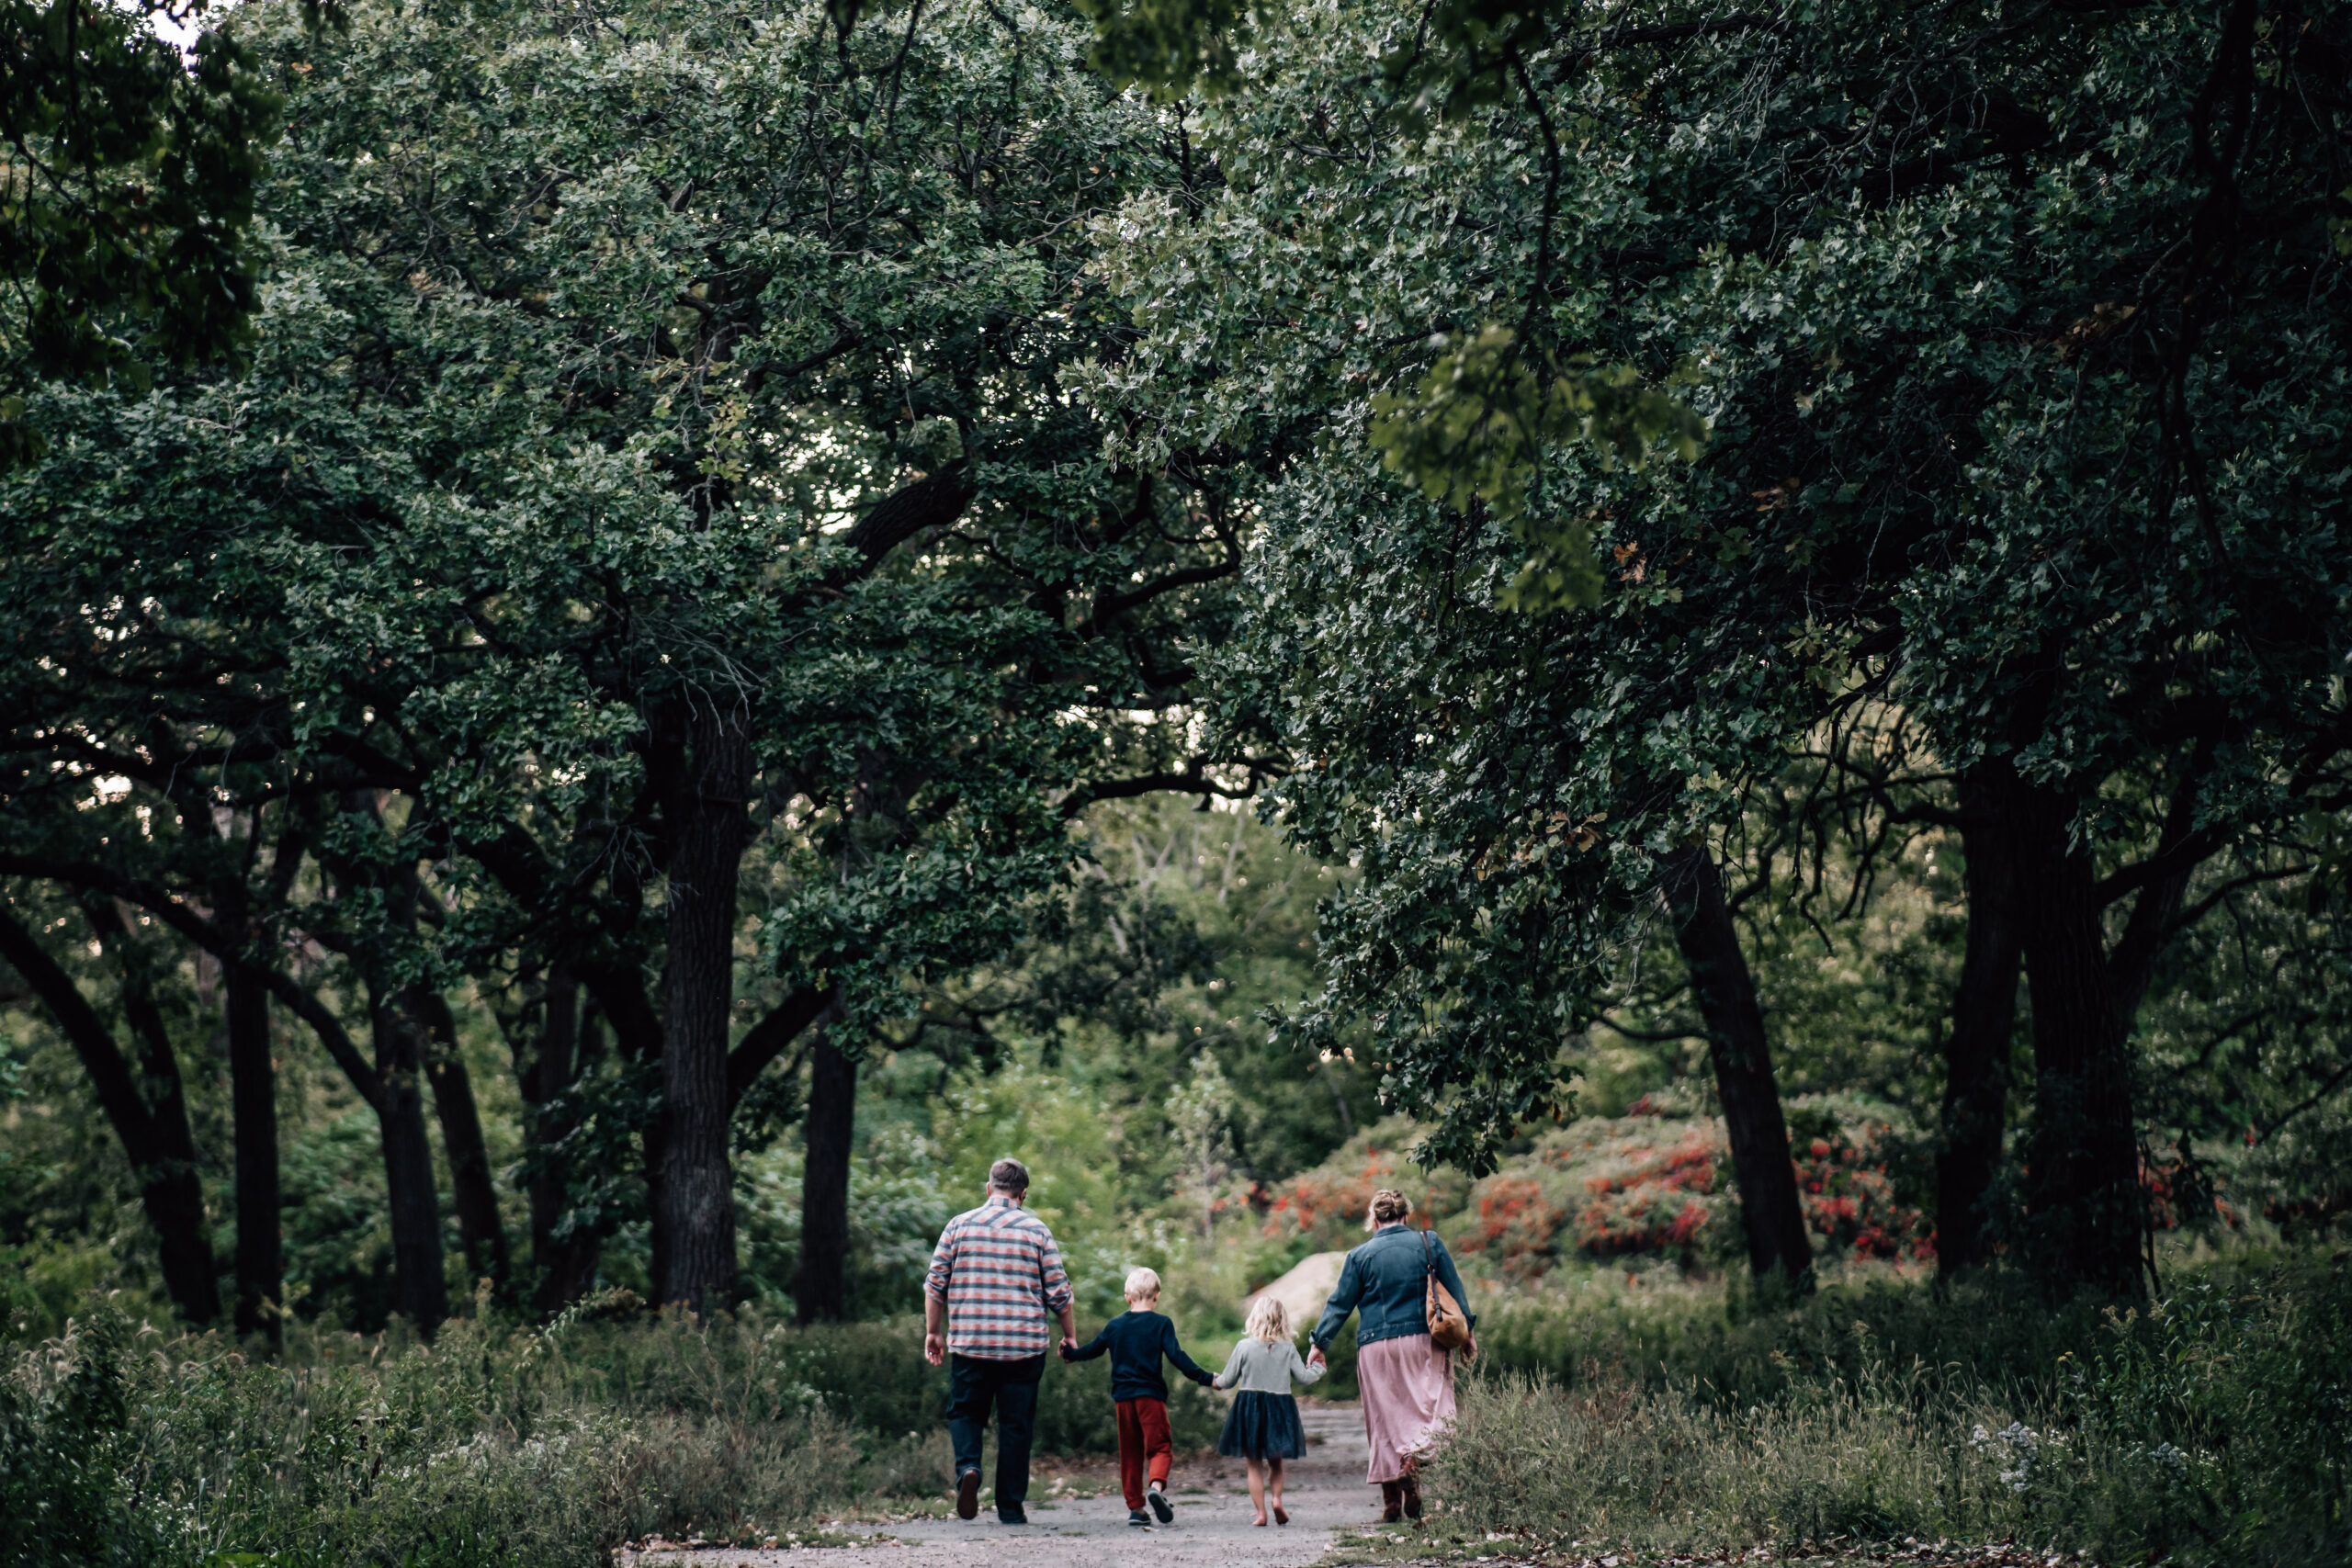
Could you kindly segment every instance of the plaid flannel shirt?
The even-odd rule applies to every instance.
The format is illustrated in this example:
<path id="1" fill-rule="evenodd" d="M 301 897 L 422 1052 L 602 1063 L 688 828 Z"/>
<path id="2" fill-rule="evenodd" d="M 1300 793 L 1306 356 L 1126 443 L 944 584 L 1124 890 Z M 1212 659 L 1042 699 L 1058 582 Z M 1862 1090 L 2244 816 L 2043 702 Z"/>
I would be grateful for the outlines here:
<path id="1" fill-rule="evenodd" d="M 956 1216 L 944 1230 L 927 1274 L 926 1292 L 947 1305 L 949 1351 L 974 1359 L 1015 1359 L 1045 1354 L 1049 1343 L 1048 1316 L 1069 1307 L 1074 1296 L 1053 1235 L 1042 1222 L 1003 1196 L 991 1194 L 984 1206 Z"/>

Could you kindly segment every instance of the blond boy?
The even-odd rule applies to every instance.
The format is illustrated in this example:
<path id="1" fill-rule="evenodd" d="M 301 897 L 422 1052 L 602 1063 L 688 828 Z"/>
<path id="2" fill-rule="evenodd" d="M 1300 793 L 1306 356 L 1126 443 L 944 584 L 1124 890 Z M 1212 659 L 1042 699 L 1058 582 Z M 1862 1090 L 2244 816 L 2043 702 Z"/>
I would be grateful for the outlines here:
<path id="1" fill-rule="evenodd" d="M 1172 1523 L 1174 1514 L 1165 1494 L 1173 1454 L 1167 1411 L 1168 1390 L 1159 1366 L 1163 1358 L 1196 1382 L 1206 1386 L 1213 1379 L 1182 1350 L 1170 1320 L 1155 1310 L 1162 1288 L 1157 1273 L 1138 1267 L 1124 1281 L 1128 1311 L 1110 1320 L 1087 1346 L 1061 1350 L 1065 1360 L 1089 1360 L 1108 1352 L 1112 1360 L 1113 1395 L 1116 1408 L 1122 1483 L 1132 1528 L 1148 1528 L 1146 1503 L 1161 1524 Z"/>

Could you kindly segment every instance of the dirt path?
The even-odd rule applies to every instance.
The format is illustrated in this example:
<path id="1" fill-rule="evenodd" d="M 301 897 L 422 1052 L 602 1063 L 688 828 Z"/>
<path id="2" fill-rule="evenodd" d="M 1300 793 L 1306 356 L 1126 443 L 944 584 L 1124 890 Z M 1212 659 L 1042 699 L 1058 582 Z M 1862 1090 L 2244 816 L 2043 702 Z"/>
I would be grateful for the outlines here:
<path id="1" fill-rule="evenodd" d="M 1324 1555 L 1337 1526 L 1373 1523 L 1379 1494 L 1363 1483 L 1366 1453 L 1360 1412 L 1352 1406 L 1302 1407 L 1310 1444 L 1308 1457 L 1287 1467 L 1288 1527 L 1255 1528 L 1240 1462 L 1221 1461 L 1222 1469 L 1180 1465 L 1170 1488 L 1177 1517 L 1173 1526 L 1135 1530 L 1115 1485 L 1106 1496 L 1057 1502 L 1031 1497 L 1028 1527 L 1001 1527 L 985 1506 L 978 1521 L 924 1519 L 884 1526 L 840 1526 L 842 1532 L 871 1531 L 878 1538 L 869 1545 L 771 1550 L 650 1551 L 623 1554 L 623 1562 L 643 1568 L 783 1568 L 793 1562 L 824 1568 L 1303 1568 Z"/>

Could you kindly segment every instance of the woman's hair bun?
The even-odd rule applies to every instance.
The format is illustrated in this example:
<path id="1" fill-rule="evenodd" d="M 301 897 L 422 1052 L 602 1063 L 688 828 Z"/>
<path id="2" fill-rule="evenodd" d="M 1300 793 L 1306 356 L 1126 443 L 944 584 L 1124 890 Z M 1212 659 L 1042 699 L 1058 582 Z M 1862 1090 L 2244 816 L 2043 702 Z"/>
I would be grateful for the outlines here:
<path id="1" fill-rule="evenodd" d="M 1413 1204 L 1409 1199 L 1397 1190 L 1385 1189 L 1375 1191 L 1371 1201 L 1371 1215 L 1376 1225 L 1399 1222 L 1409 1216 L 1413 1210 Z"/>

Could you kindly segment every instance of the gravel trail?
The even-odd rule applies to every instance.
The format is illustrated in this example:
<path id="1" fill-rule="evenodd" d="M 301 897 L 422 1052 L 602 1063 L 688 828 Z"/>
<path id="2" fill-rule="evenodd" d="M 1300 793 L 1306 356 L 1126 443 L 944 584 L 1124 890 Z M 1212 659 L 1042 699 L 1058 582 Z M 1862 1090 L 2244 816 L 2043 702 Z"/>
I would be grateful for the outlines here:
<path id="1" fill-rule="evenodd" d="M 1096 1498 L 1030 1502 L 1028 1527 L 1001 1527 L 985 1505 L 978 1521 L 923 1519 L 880 1526 L 842 1525 L 843 1532 L 872 1531 L 873 1544 L 760 1551 L 741 1549 L 653 1550 L 621 1553 L 622 1562 L 642 1568 L 784 1568 L 797 1562 L 833 1568 L 1303 1568 L 1323 1556 L 1340 1525 L 1367 1525 L 1375 1519 L 1379 1493 L 1363 1483 L 1366 1451 L 1360 1412 L 1353 1406 L 1301 1404 L 1309 1438 L 1308 1456 L 1285 1467 L 1289 1526 L 1256 1528 L 1239 1461 L 1180 1463 L 1170 1485 L 1176 1523 L 1142 1531 L 1128 1526 L 1125 1502 L 1115 1490 Z"/>

